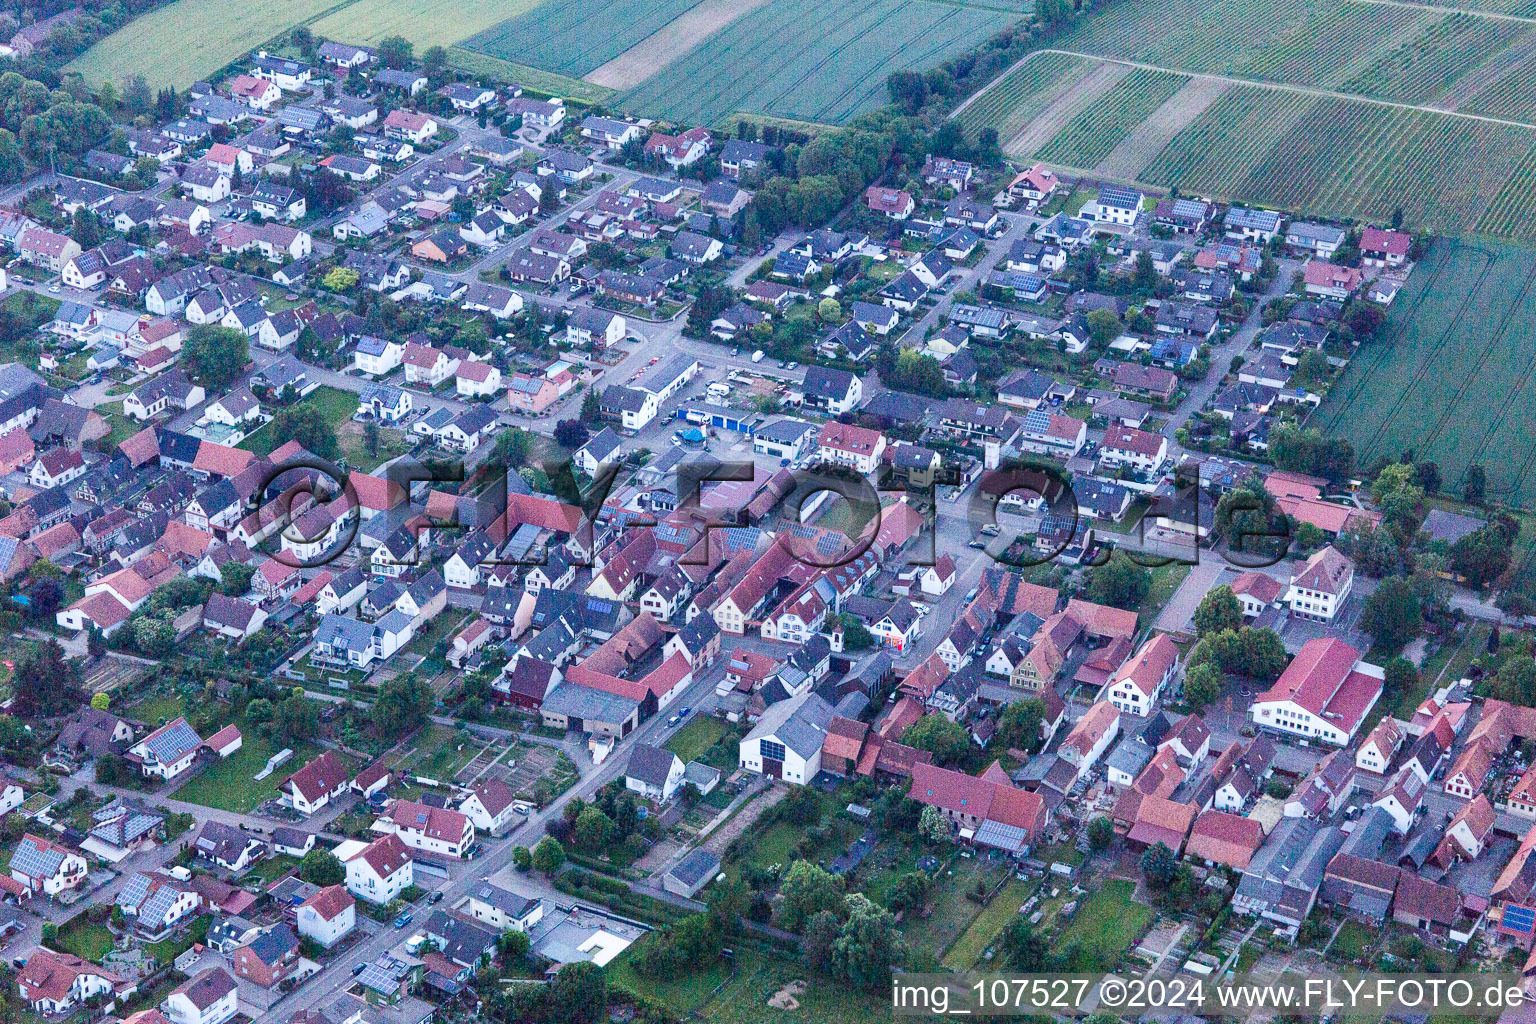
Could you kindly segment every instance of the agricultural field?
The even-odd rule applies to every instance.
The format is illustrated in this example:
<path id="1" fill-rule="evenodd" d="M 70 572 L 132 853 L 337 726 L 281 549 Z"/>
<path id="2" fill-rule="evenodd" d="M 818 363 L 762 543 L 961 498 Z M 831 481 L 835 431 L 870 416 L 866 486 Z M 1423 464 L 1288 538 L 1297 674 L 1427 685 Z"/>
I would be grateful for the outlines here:
<path id="1" fill-rule="evenodd" d="M 1425 103 L 1445 91 L 1471 67 L 1507 46 L 1516 37 L 1530 28 L 1523 23 L 1457 13 L 1435 23 L 1415 38 L 1382 57 L 1368 69 L 1344 85 L 1344 91 L 1417 104 Z"/>
<path id="2" fill-rule="evenodd" d="M 1070 121 L 1063 130 L 1034 155 L 1049 162 L 1081 168 L 1092 168 L 1113 150 L 1116 144 L 1190 80 L 1186 76 L 1136 68 Z"/>
<path id="3" fill-rule="evenodd" d="M 1063 87 L 1079 80 L 1092 66 L 1091 62 L 1075 56 L 1047 51 L 1037 54 L 1017 66 L 962 108 L 956 115 L 967 135 L 973 137 L 981 128 L 994 127 L 1002 141 L 1011 139 L 1046 108 Z"/>
<path id="4" fill-rule="evenodd" d="M 1382 454 L 1397 455 L 1411 448 L 1419 458 L 1438 462 L 1448 488 L 1455 486 L 1471 463 L 1486 467 L 1489 495 L 1528 505 L 1536 499 L 1536 455 L 1527 441 L 1536 434 L 1536 392 L 1529 355 L 1536 336 L 1536 252 L 1492 244 L 1436 240 L 1393 305 L 1380 340 L 1360 351 L 1308 424 L 1350 440 L 1362 465 Z"/>
<path id="5" fill-rule="evenodd" d="M 390 36 L 402 36 L 412 42 L 418 52 L 435 45 L 449 46 L 506 20 L 521 15 L 539 4 L 538 0 L 382 0 L 354 0 L 339 7 L 310 26 L 316 36 L 361 45 L 373 45 Z"/>
<path id="6" fill-rule="evenodd" d="M 464 41 L 464 48 L 508 60 L 514 60 L 571 77 L 582 77 L 693 8 L 700 0 L 549 0 L 532 6 L 527 12 L 495 24 Z"/>
<path id="7" fill-rule="evenodd" d="M 494 82 L 518 84 L 527 89 L 589 103 L 607 103 L 615 94 L 614 90 L 588 82 L 469 50 L 459 45 L 448 48 L 448 60 L 452 66 Z"/>
<path id="8" fill-rule="evenodd" d="M 1536 122 L 1536 61 L 1525 61 L 1517 64 L 1495 80 L 1479 90 L 1458 106 L 1458 110 L 1494 117 L 1531 122 Z"/>
<path id="9" fill-rule="evenodd" d="M 136 18 L 100 41 L 64 68 L 64 73 L 79 72 L 92 88 L 107 80 L 117 85 L 124 76 L 141 73 L 152 90 L 168 86 L 184 89 L 285 30 L 312 19 L 339 5 L 337 0 L 268 0 L 255 4 L 230 3 L 225 0 L 178 0 Z"/>
<path id="10" fill-rule="evenodd" d="M 1138 177 L 1146 183 L 1171 187 L 1198 194 L 1223 193 L 1247 178 L 1253 167 L 1316 100 L 1312 95 L 1278 91 L 1257 87 L 1234 87 L 1222 95 L 1139 172 Z"/>
<path id="11" fill-rule="evenodd" d="M 739 111 L 809 121 L 841 123 L 886 102 L 886 77 L 892 70 L 930 67 L 976 46 L 1018 17 L 1016 13 L 919 0 L 773 0 L 742 16 L 623 96 L 622 105 L 638 114 L 713 126 Z M 518 59 L 541 64 L 525 52 Z"/>

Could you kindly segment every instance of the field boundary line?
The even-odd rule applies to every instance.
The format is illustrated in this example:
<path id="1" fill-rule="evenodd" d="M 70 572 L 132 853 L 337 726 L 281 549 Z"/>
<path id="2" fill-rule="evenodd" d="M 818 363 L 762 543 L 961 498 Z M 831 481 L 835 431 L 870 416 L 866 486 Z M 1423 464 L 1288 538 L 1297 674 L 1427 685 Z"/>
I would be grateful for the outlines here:
<path id="1" fill-rule="evenodd" d="M 1349 102 L 1356 102 L 1392 109 L 1399 109 L 1525 129 L 1536 132 L 1536 124 L 1486 115 L 1444 109 L 1439 107 L 1386 100 L 1327 88 L 1257 80 L 1228 75 L 1212 74 L 1083 51 L 1052 47 L 1034 50 L 1001 74 L 984 88 L 971 96 L 948 116 L 954 118 L 972 102 L 1016 69 L 1039 54 L 1054 53 L 1144 70 L 1175 74 L 1280 92 L 1288 92 Z M 1385 2 L 1385 0 L 1355 0 L 1355 2 Z"/>
<path id="2" fill-rule="evenodd" d="M 1477 17 L 1523 23 L 1536 25 L 1536 16 L 1530 16 L 1493 12 L 1479 9 L 1453 6 L 1448 6 L 1419 2 L 1412 0 L 1348 0 L 1348 2 L 1386 6 L 1449 14 L 1460 14 Z"/>

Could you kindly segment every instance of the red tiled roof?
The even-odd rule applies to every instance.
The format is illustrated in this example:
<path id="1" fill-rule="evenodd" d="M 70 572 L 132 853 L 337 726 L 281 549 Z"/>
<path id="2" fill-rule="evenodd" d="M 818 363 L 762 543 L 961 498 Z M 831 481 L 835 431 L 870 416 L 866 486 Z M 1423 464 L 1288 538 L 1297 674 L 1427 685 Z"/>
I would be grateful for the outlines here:
<path id="1" fill-rule="evenodd" d="M 355 900 L 343 884 L 335 884 L 321 889 L 308 898 L 301 906 L 313 909 L 326 921 L 332 921 L 349 908 L 355 905 Z"/>
<path id="2" fill-rule="evenodd" d="M 200 443 L 193 465 L 193 470 L 229 477 L 236 476 L 254 460 L 255 456 L 252 452 L 242 449 L 224 446 L 205 440 Z"/>
<path id="3" fill-rule="evenodd" d="M 284 789 L 290 786 L 308 801 L 313 802 L 330 792 L 334 792 L 349 781 L 351 775 L 334 751 L 327 750 L 287 778 L 282 785 Z"/>
<path id="4" fill-rule="evenodd" d="M 1200 815 L 1189 834 L 1186 851 L 1192 857 L 1227 865 L 1239 870 L 1245 869 L 1264 841 L 1263 827 L 1256 820 L 1217 810 L 1209 810 Z"/>

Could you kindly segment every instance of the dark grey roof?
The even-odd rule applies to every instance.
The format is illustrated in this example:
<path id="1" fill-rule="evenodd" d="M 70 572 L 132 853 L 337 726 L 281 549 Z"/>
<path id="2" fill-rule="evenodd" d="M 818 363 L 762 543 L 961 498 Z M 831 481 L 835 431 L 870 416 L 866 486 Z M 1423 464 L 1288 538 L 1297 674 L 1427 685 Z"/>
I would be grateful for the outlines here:
<path id="1" fill-rule="evenodd" d="M 663 788 L 678 757 L 669 750 L 648 744 L 640 743 L 633 748 L 626 768 L 626 777 L 636 779 L 650 786 Z"/>

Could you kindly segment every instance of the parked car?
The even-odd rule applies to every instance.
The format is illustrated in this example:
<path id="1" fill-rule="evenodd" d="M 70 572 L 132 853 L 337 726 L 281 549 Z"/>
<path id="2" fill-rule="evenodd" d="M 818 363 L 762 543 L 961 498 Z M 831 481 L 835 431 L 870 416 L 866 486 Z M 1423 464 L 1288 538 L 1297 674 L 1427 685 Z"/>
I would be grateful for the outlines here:
<path id="1" fill-rule="evenodd" d="M 404 911 L 394 920 L 393 924 L 396 929 L 403 929 L 412 921 L 413 917 L 409 911 Z"/>

